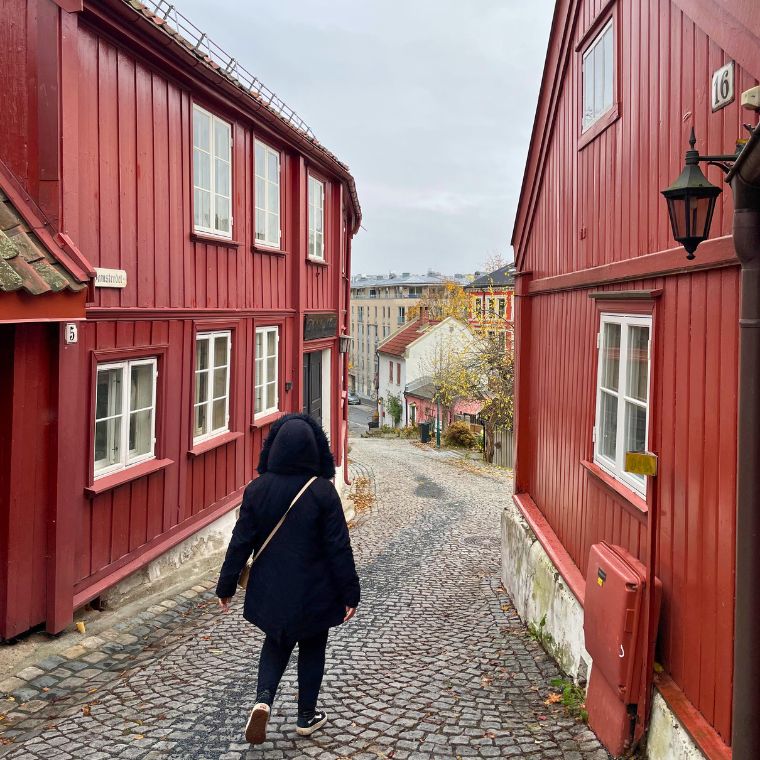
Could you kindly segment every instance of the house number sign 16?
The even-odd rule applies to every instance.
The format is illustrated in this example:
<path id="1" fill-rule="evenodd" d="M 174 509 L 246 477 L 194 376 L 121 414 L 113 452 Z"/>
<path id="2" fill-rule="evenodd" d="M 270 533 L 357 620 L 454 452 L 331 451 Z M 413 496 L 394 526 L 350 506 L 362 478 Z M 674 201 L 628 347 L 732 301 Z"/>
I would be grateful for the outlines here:
<path id="1" fill-rule="evenodd" d="M 731 61 L 714 72 L 712 78 L 711 96 L 713 113 L 725 107 L 734 101 L 735 94 L 734 83 L 734 62 Z"/>

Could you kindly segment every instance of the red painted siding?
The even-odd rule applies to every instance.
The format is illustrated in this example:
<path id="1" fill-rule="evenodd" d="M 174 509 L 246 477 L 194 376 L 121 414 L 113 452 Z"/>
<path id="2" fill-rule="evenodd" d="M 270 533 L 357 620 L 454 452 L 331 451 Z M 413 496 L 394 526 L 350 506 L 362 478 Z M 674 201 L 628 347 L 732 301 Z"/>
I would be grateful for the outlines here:
<path id="1" fill-rule="evenodd" d="M 747 118 L 736 102 L 716 113 L 710 112 L 710 73 L 731 58 L 669 0 L 619 1 L 586 0 L 562 4 L 570 14 L 579 6 L 562 85 L 541 97 L 552 98 L 552 129 L 544 134 L 545 151 L 529 156 L 529 165 L 541 167 L 524 188 L 514 237 L 519 271 L 524 272 L 518 309 L 517 489 L 528 492 L 583 573 L 591 544 L 603 540 L 619 543 L 644 561 L 647 555 L 647 517 L 601 483 L 581 462 L 593 459 L 598 310 L 589 290 L 655 289 L 653 337 L 662 346 L 662 362 L 651 366 L 659 393 L 652 403 L 651 448 L 660 455 L 660 474 L 654 482 L 659 503 L 658 572 L 665 587 L 657 657 L 683 692 L 725 742 L 730 743 L 731 723 L 736 445 L 738 270 L 729 245 L 694 263 L 715 268 L 700 272 L 679 256 L 676 272 L 665 251 L 674 247 L 664 202 L 658 193 L 680 173 L 690 125 L 694 124 L 702 152 L 731 152 Z M 615 14 L 620 117 L 583 147 L 580 138 L 581 48 L 573 50 L 604 12 Z M 713 236 L 729 235 L 732 217 L 731 192 L 722 193 L 713 224 Z M 738 94 L 758 81 L 737 63 L 735 88 Z M 656 254 L 636 270 L 624 262 L 649 254 Z M 721 182 L 718 170 L 708 170 L 713 183 Z M 550 60 L 560 41 L 550 43 Z"/>
<path id="2" fill-rule="evenodd" d="M 14 540 L 0 542 L 0 562 L 11 566 L 19 552 L 29 552 L 31 566 L 23 577 L 45 590 L 45 572 L 53 598 L 42 593 L 12 604 L 5 589 L 0 590 L 0 636 L 14 635 L 47 619 L 49 629 L 58 631 L 71 620 L 73 603 L 83 603 L 178 540 L 239 505 L 243 488 L 254 476 L 262 441 L 271 423 L 254 423 L 255 331 L 258 326 L 278 325 L 280 331 L 280 411 L 301 411 L 303 351 L 331 349 L 330 425 L 337 463 L 343 462 L 347 414 L 343 394 L 346 357 L 339 353 L 337 336 L 305 344 L 302 330 L 307 311 L 337 313 L 339 334 L 347 332 L 346 287 L 350 271 L 350 238 L 357 225 L 358 208 L 344 206 L 345 171 L 221 81 L 209 87 L 209 76 L 197 62 L 194 69 L 182 65 L 186 51 L 156 44 L 148 22 L 125 23 L 120 14 L 133 12 L 118 2 L 87 3 L 84 13 L 68 15 L 48 0 L 11 0 L 12 10 L 0 19 L 0 75 L 6 91 L 16 93 L 0 138 L 0 157 L 94 267 L 125 269 L 128 285 L 123 289 L 93 288 L 77 343 L 46 354 L 42 343 L 30 341 L 28 350 L 16 350 L 14 372 L 38 372 L 45 362 L 52 362 L 46 390 L 31 382 L 23 395 L 12 385 L 13 408 L 38 409 L 44 434 L 57 449 L 50 455 L 57 483 L 38 478 L 35 487 L 50 489 L 50 507 L 40 493 L 35 514 L 34 550 L 15 538 L 21 522 L 13 513 L 4 526 Z M 92 480 L 93 403 L 97 351 L 140 352 L 158 357 L 156 459 L 172 461 L 162 468 L 106 490 Z M 192 209 L 192 108 L 195 101 L 232 124 L 232 240 L 221 242 L 194 234 Z M 194 450 L 191 431 L 195 331 L 230 328 L 233 331 L 229 429 L 233 434 L 222 444 L 204 451 Z M 258 137 L 281 151 L 281 252 L 264 252 L 254 246 L 254 142 Z M 306 261 L 306 173 L 314 171 L 326 182 L 326 248 L 324 266 Z M 13 456 L 26 463 L 33 451 L 31 436 Z M 49 409 L 73 393 L 58 418 Z M 45 542 L 47 516 L 55 520 L 50 528 L 50 562 Z M 0 489 L 8 490 L 11 471 L 0 472 Z M 60 419 L 62 428 L 47 430 L 50 420 Z"/>

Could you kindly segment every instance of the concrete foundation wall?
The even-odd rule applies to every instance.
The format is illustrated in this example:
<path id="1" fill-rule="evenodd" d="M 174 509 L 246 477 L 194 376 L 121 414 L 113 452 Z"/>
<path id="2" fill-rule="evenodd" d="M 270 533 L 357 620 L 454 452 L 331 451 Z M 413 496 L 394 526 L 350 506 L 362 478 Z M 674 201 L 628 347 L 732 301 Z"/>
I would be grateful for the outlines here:
<path id="1" fill-rule="evenodd" d="M 523 621 L 536 633 L 544 647 L 566 674 L 576 680 L 587 679 L 593 663 L 584 646 L 583 623 L 583 608 L 571 592 L 528 524 L 512 502 L 503 510 L 501 528 L 502 558 L 501 579 Z M 690 736 L 672 712 L 656 689 L 647 739 L 647 757 L 651 760 L 706 760 Z"/>
<path id="2" fill-rule="evenodd" d="M 565 583 L 527 523 L 512 503 L 502 512 L 502 582 L 512 598 L 516 610 L 525 623 L 535 630 L 544 647 L 557 662 L 565 673 L 576 680 L 586 678 L 592 662 L 584 647 L 583 626 L 583 609 Z"/>

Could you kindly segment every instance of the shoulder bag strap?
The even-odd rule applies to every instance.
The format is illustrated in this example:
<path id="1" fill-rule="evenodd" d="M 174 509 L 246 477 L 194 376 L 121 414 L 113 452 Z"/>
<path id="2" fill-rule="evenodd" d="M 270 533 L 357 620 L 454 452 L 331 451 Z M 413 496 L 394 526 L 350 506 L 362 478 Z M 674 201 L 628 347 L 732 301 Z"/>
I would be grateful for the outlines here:
<path id="1" fill-rule="evenodd" d="M 293 499 L 288 508 L 273 529 L 258 551 L 251 560 L 251 565 L 256 561 L 273 538 L 284 522 L 289 512 L 309 487 L 317 478 L 316 475 L 308 480 L 304 486 L 300 490 Z"/>

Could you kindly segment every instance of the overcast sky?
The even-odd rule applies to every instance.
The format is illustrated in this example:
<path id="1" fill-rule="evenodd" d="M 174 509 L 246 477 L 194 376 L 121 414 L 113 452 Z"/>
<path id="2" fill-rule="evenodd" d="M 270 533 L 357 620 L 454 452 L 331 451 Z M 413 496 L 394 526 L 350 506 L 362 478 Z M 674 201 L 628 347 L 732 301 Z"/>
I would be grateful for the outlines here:
<path id="1" fill-rule="evenodd" d="M 317 138 L 352 169 L 363 210 L 363 228 L 354 240 L 353 273 L 423 272 L 430 268 L 450 274 L 476 270 L 497 251 L 511 260 L 510 239 L 544 61 L 554 0 L 215 0 L 173 0 L 176 7 L 276 93 L 310 125 Z"/>

